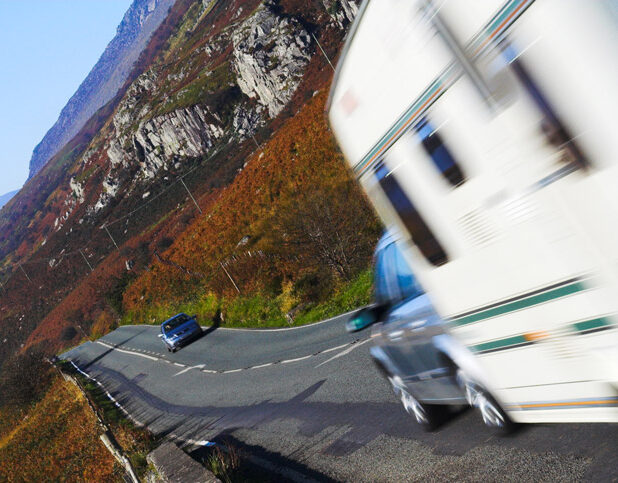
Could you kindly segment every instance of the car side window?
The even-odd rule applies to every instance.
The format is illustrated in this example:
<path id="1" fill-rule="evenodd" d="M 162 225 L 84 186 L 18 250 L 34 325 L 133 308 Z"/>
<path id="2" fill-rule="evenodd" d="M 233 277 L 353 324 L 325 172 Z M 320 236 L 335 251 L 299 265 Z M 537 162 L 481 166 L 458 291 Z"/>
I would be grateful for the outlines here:
<path id="1" fill-rule="evenodd" d="M 395 243 L 393 242 L 379 249 L 376 254 L 375 267 L 375 294 L 376 302 L 380 304 L 387 303 L 391 304 L 404 299 L 416 297 L 424 293 L 416 280 L 407 262 Z"/>

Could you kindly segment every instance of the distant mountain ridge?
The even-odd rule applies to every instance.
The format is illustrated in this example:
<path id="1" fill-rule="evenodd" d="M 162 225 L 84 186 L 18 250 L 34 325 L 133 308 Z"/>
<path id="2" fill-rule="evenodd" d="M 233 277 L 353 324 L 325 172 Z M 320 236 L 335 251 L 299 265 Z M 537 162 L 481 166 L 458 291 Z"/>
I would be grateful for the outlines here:
<path id="1" fill-rule="evenodd" d="M 94 113 L 114 97 L 127 78 L 133 65 L 146 45 L 151 35 L 166 17 L 170 7 L 174 4 L 175 0 L 134 0 L 118 26 L 116 35 L 108 45 L 96 64 L 63 109 L 58 119 L 35 148 L 29 165 L 29 179 L 33 177 L 68 141 L 72 139 Z"/>
<path id="2" fill-rule="evenodd" d="M 20 190 L 16 190 L 0 195 L 0 208 L 1 208 L 9 201 L 13 198 L 13 196 Z"/>

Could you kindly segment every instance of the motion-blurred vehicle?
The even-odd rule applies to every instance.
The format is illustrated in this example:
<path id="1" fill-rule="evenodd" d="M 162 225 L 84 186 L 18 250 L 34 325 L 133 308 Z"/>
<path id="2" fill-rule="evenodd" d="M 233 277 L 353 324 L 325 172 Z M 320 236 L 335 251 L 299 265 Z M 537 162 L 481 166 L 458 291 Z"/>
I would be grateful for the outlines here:
<path id="1" fill-rule="evenodd" d="M 471 404 L 479 409 L 486 425 L 507 430 L 511 427 L 511 422 L 497 402 L 478 384 L 474 385 L 462 378 L 455 360 L 468 366 L 473 359 L 473 354 L 447 332 L 447 325 L 436 312 L 428 297 L 417 282 L 406 260 L 397 246 L 395 233 L 386 232 L 378 243 L 374 257 L 374 291 L 375 303 L 354 315 L 347 324 L 347 330 L 354 332 L 372 325 L 372 345 L 370 353 L 379 370 L 390 382 L 395 393 L 400 399 L 406 411 L 415 417 L 416 421 L 429 430 L 439 424 L 444 412 L 444 406 Z"/>
<path id="2" fill-rule="evenodd" d="M 191 317 L 184 313 L 180 313 L 161 323 L 161 332 L 160 337 L 170 352 L 174 352 L 181 347 L 200 337 L 203 332 L 201 327 L 197 322 L 197 315 Z"/>
<path id="3" fill-rule="evenodd" d="M 401 234 L 398 246 L 444 322 L 445 331 L 474 357 L 455 362 L 461 380 L 469 381 L 468 387 L 483 387 L 515 422 L 618 422 L 618 128 L 618 14 L 615 1 L 543 0 L 409 0 L 365 0 L 359 10 L 337 68 L 328 105 L 329 121 L 347 160 L 386 226 L 396 226 Z M 398 351 L 402 364 L 408 353 Z"/>

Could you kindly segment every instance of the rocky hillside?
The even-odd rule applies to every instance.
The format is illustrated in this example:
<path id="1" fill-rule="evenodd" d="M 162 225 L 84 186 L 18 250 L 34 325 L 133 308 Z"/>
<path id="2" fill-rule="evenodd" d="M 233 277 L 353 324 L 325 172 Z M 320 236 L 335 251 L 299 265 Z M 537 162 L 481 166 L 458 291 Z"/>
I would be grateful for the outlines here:
<path id="1" fill-rule="evenodd" d="M 59 118 L 35 148 L 30 163 L 29 179 L 72 138 L 76 135 L 90 117 L 100 108 L 113 98 L 126 80 L 135 62 L 146 45 L 150 37 L 165 18 L 169 9 L 175 0 L 134 0 L 117 29 L 116 35 L 108 45 L 97 63 L 61 112 Z"/>
<path id="2" fill-rule="evenodd" d="M 146 301 L 159 297 L 158 307 L 164 312 L 188 302 L 201 304 L 205 313 L 218 308 L 235 314 L 233 307 L 262 305 L 261 315 L 285 322 L 328 299 L 367 266 L 379 227 L 350 177 L 324 122 L 323 107 L 333 71 L 321 48 L 334 63 L 358 6 L 351 0 L 176 0 L 164 22 L 155 30 L 119 93 L 89 119 L 81 130 L 38 171 L 0 213 L 0 365 L 8 356 L 33 347 L 50 352 L 75 343 L 87 335 L 100 335 L 119 322 L 147 313 Z M 165 2 L 136 2 L 131 6 L 156 6 L 153 16 Z M 220 269 L 224 267 L 239 280 L 233 287 Z M 131 9 L 125 18 L 129 24 L 137 18 Z M 312 218 L 312 224 L 299 225 L 298 220 Z"/>

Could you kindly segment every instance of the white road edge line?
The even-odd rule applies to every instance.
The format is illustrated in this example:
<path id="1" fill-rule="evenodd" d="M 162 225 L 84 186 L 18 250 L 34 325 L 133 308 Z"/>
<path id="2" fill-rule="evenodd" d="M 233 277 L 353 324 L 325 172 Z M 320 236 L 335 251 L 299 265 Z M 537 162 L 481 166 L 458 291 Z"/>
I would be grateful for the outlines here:
<path id="1" fill-rule="evenodd" d="M 272 361 L 271 363 L 267 363 L 250 367 L 250 369 L 254 369 L 261 368 L 273 365 Z"/>
<path id="2" fill-rule="evenodd" d="M 321 321 L 300 326 L 292 327 L 286 327 L 274 329 L 259 329 L 237 328 L 232 328 L 220 327 L 216 329 L 219 331 L 238 331 L 261 332 L 270 332 L 287 331 L 311 328 L 311 327 L 315 327 L 341 317 L 357 312 L 361 307 L 358 308 Z M 154 325 L 144 324 L 128 324 L 121 327 L 148 327 L 159 328 Z M 201 326 L 204 328 L 210 328 L 210 326 Z"/>
<path id="3" fill-rule="evenodd" d="M 134 417 L 106 390 L 103 384 L 94 377 L 88 374 L 82 370 L 71 360 L 68 361 L 82 374 L 89 379 L 95 382 L 103 390 L 106 395 L 126 416 L 135 424 L 140 427 L 144 427 L 145 425 Z"/>

